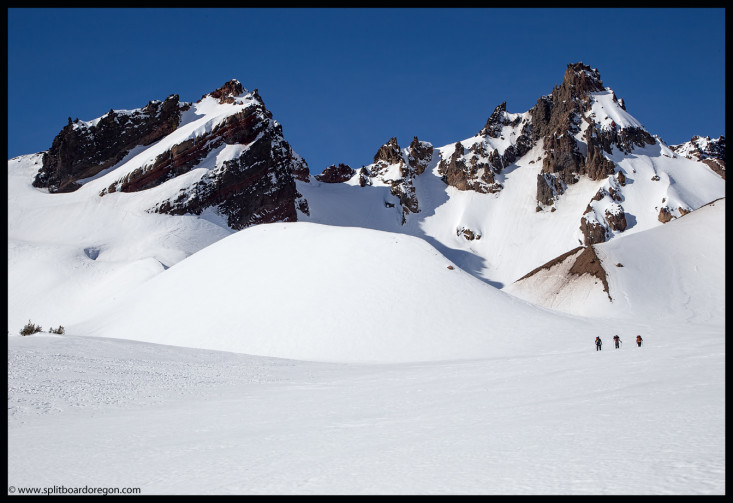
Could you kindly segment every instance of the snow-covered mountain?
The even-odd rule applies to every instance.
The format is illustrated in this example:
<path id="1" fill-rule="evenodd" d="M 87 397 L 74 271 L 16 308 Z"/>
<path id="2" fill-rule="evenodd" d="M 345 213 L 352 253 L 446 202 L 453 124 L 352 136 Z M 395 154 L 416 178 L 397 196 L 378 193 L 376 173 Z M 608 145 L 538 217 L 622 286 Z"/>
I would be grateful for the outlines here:
<path id="1" fill-rule="evenodd" d="M 416 137 L 403 149 L 394 137 L 378 148 L 371 162 L 357 169 L 341 164 L 312 177 L 305 160 L 294 152 L 257 91 L 249 92 L 235 79 L 194 103 L 180 103 L 176 94 L 134 110 L 113 111 L 91 121 L 69 120 L 48 151 L 12 159 L 8 163 L 9 203 L 9 331 L 15 332 L 29 319 L 41 323 L 102 327 L 95 320 L 141 289 L 160 300 L 205 291 L 229 303 L 237 290 L 222 286 L 233 279 L 245 296 L 256 296 L 270 279 L 283 292 L 299 292 L 289 302 L 312 295 L 315 283 L 328 278 L 327 272 L 351 268 L 382 268 L 401 285 L 433 269 L 410 270 L 408 263 L 425 261 L 414 246 L 403 245 L 403 261 L 397 255 L 381 259 L 379 247 L 366 256 L 345 251 L 334 255 L 340 240 L 370 241 L 391 240 L 371 234 L 323 232 L 320 226 L 301 227 L 321 236 L 329 246 L 307 248 L 294 240 L 281 240 L 290 255 L 247 248 L 245 237 L 238 237 L 233 250 L 223 245 L 204 250 L 209 262 L 223 263 L 223 268 L 199 278 L 205 267 L 195 255 L 238 230 L 279 222 L 303 222 L 400 234 L 423 239 L 447 262 L 484 282 L 490 305 L 498 287 L 530 300 L 554 308 L 542 288 L 563 289 L 555 282 L 533 282 L 532 293 L 510 284 L 583 245 L 596 254 L 619 238 L 647 232 L 725 196 L 724 171 L 710 169 L 711 160 L 724 158 L 724 140 L 671 147 L 645 130 L 610 88 L 604 86 L 598 71 L 578 62 L 567 66 L 562 82 L 526 113 L 510 113 L 502 102 L 474 137 L 438 147 Z M 354 279 L 349 302 L 375 302 L 378 296 L 403 305 L 410 296 L 385 278 L 373 282 L 370 275 Z M 616 316 L 624 287 L 593 282 L 597 299 L 606 299 L 592 310 L 594 315 Z M 292 283 L 313 261 L 322 264 L 309 280 Z M 236 261 L 253 261 L 257 257 L 258 270 L 270 272 L 261 279 Z M 564 305 L 569 314 L 589 314 L 587 307 L 578 302 Z M 247 232 L 253 245 L 269 246 L 256 232 Z M 455 291 L 475 288 L 469 275 Z M 336 283 L 314 295 L 323 302 Z M 272 298 L 273 305 L 291 311 L 292 305 Z M 171 302 L 170 318 L 185 301 Z M 359 295 L 361 287 L 373 292 L 369 300 Z M 274 274 L 299 263 L 290 275 Z M 232 344 L 245 352 L 255 346 Z M 197 272 L 185 264 L 202 264 Z M 344 303 L 336 312 L 350 311 Z M 341 324 L 355 321 L 345 315 Z M 151 296 L 144 306 L 156 304 Z"/>
<path id="2" fill-rule="evenodd" d="M 644 129 L 594 70 L 580 63 L 568 66 L 562 82 L 527 112 L 511 113 L 500 103 L 475 136 L 439 147 L 416 137 L 404 148 L 392 137 L 362 166 L 333 165 L 313 177 L 257 94 L 233 80 L 194 103 L 181 103 L 175 95 L 134 110 L 116 110 L 90 121 L 69 121 L 47 151 L 8 160 L 8 493 L 36 488 L 139 488 L 143 493 L 352 494 L 721 494 L 725 492 L 725 203 L 724 137 L 671 147 Z M 64 325 L 66 334 L 17 335 L 28 320 L 47 329 Z M 600 352 L 593 343 L 597 335 L 605 342 Z"/>
<path id="3" fill-rule="evenodd" d="M 170 214 L 199 214 L 206 208 L 215 207 L 218 214 L 226 218 L 229 228 L 237 229 L 265 222 L 296 220 L 297 209 L 307 212 L 307 206 L 295 189 L 294 178 L 308 179 L 308 167 L 283 138 L 281 125 L 275 121 L 256 90 L 250 93 L 235 79 L 193 103 L 179 103 L 177 95 L 170 95 L 164 102 L 152 101 L 142 109 L 110 111 L 102 117 L 89 121 L 69 120 L 42 158 L 42 164 L 33 182 L 34 187 L 47 188 L 50 193 L 70 192 L 83 188 L 84 192 L 97 192 L 100 197 L 116 192 L 135 193 L 166 185 L 156 195 L 156 204 L 147 211 Z"/>

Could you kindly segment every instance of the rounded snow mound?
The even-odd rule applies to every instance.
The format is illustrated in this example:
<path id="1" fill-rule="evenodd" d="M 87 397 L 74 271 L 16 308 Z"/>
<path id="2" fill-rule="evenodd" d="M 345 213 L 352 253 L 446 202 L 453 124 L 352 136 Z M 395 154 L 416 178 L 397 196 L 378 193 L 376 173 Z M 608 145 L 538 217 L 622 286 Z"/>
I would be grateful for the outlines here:
<path id="1" fill-rule="evenodd" d="M 71 328 L 75 333 L 295 359 L 354 362 L 422 361 L 538 353 L 538 341 L 549 333 L 589 333 L 577 319 L 555 315 L 507 295 L 459 269 L 425 241 L 410 236 L 360 228 L 337 227 L 301 222 L 259 225 L 228 236 L 180 262 L 146 282 L 115 303 L 115 308 Z"/>

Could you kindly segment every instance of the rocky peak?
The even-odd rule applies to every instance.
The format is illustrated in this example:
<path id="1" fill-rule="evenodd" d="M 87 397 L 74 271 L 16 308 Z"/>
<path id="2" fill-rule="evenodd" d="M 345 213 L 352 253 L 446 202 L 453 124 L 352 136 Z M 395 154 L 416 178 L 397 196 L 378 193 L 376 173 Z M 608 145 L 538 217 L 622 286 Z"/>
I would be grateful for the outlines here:
<path id="1" fill-rule="evenodd" d="M 83 180 L 119 163 L 135 147 L 146 146 L 159 140 L 167 148 L 114 178 L 115 171 L 110 172 L 112 183 L 99 192 L 100 197 L 115 192 L 137 192 L 157 187 L 174 178 L 190 172 L 217 150 L 231 152 L 228 158 L 202 170 L 181 188 L 177 194 L 158 201 L 147 211 L 177 215 L 189 213 L 198 215 L 209 206 L 226 218 L 229 226 L 236 230 L 260 223 L 297 220 L 298 211 L 308 214 L 308 203 L 297 190 L 295 180 L 309 181 L 308 165 L 285 141 L 280 124 L 275 121 L 260 98 L 247 102 L 236 98 L 246 92 L 240 82 L 233 79 L 209 95 L 232 107 L 228 114 L 217 113 L 211 117 L 210 128 L 165 142 L 165 137 L 180 127 L 181 111 L 187 110 L 192 104 L 179 104 L 177 95 L 171 95 L 164 101 L 151 101 L 142 109 L 113 111 L 90 122 L 71 122 L 63 128 L 44 157 L 44 163 L 34 182 L 36 186 L 48 187 L 50 192 L 75 191 Z"/>
<path id="2" fill-rule="evenodd" d="M 212 92 L 204 95 L 202 97 L 199 101 L 208 96 L 218 99 L 220 103 L 234 103 L 234 98 L 245 93 L 246 91 L 240 82 L 236 79 L 232 79 L 219 88 Z"/>
<path id="3" fill-rule="evenodd" d="M 600 180 L 615 173 L 616 165 L 602 153 L 611 154 L 614 146 L 627 154 L 635 147 L 655 143 L 654 138 L 641 127 L 618 127 L 613 121 L 610 128 L 604 127 L 594 121 L 593 115 L 588 115 L 593 105 L 592 93 L 610 92 L 603 85 L 599 71 L 579 62 L 567 66 L 561 85 L 555 87 L 550 95 L 540 98 L 531 111 L 531 134 L 534 141 L 543 140 L 544 154 L 542 172 L 538 175 L 537 196 L 540 211 L 545 206 L 552 206 L 556 198 L 563 194 L 567 186 L 577 182 L 583 175 L 595 180 Z M 611 101 L 623 110 L 623 103 L 611 90 Z M 584 121 L 587 125 L 584 135 L 579 135 Z M 593 242 L 599 242 L 600 233 Z"/>
<path id="4" fill-rule="evenodd" d="M 483 129 L 478 134 L 484 136 L 489 136 L 493 138 L 498 138 L 501 134 L 502 127 L 509 123 L 506 119 L 506 102 L 503 102 L 499 105 L 498 105 L 488 119 Z"/>
<path id="5" fill-rule="evenodd" d="M 591 92 L 600 92 L 605 90 L 598 71 L 580 62 L 572 64 L 568 64 L 562 83 L 561 88 L 573 89 L 575 96 L 580 98 L 585 97 Z"/>
<path id="6" fill-rule="evenodd" d="M 402 155 L 396 137 L 392 137 L 386 144 L 379 148 L 373 159 L 374 163 L 377 163 L 381 161 L 388 165 L 395 164 L 402 162 Z"/>
<path id="7" fill-rule="evenodd" d="M 432 159 L 434 149 L 432 143 L 420 141 L 417 136 L 415 136 L 409 147 L 408 164 L 414 171 L 416 176 L 422 174 Z"/>

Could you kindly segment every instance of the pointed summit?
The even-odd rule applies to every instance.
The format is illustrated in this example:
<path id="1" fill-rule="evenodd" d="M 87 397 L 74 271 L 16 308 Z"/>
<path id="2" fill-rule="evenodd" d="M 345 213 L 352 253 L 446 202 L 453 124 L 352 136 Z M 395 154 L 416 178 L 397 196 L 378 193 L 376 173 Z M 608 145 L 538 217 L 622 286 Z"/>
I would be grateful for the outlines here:
<path id="1" fill-rule="evenodd" d="M 508 122 L 505 120 L 506 108 L 506 103 L 505 101 L 497 106 L 487 121 L 483 129 L 478 134 L 484 136 L 489 136 L 493 138 L 498 138 L 501 132 L 502 126 Z"/>
<path id="2" fill-rule="evenodd" d="M 206 96 L 210 96 L 219 100 L 220 103 L 233 103 L 235 97 L 244 94 L 246 91 L 240 82 L 236 79 L 232 79 L 214 91 L 210 93 L 203 95 L 201 99 L 205 98 Z"/>
<path id="3" fill-rule="evenodd" d="M 605 90 L 598 70 L 579 62 L 572 64 L 568 64 L 561 87 L 572 88 L 574 89 L 576 97 L 583 97 L 592 92 L 601 92 Z"/>
<path id="4" fill-rule="evenodd" d="M 402 155 L 396 137 L 393 137 L 378 150 L 373 159 L 374 164 L 381 161 L 388 165 L 402 162 Z"/>

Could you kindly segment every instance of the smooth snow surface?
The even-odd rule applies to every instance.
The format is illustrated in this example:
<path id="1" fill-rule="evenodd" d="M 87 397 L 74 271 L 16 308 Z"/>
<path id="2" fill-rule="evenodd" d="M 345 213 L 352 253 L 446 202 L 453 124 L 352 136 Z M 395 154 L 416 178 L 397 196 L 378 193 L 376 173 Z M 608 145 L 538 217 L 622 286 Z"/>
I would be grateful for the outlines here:
<path id="1" fill-rule="evenodd" d="M 589 333 L 581 350 L 560 337 L 537 338 L 534 354 L 458 361 L 380 365 L 332 364 L 276 359 L 103 338 L 41 335 L 9 337 L 8 482 L 17 487 L 137 487 L 147 494 L 725 494 L 724 342 L 721 333 L 676 330 L 647 337 L 639 349 L 628 335 L 617 351 L 604 331 L 603 351 L 593 349 L 593 333 Z"/>
<path id="2" fill-rule="evenodd" d="M 499 291 L 459 269 L 425 241 L 410 236 L 358 228 L 343 228 L 303 222 L 259 225 L 226 237 L 133 289 L 112 308 L 83 323 L 70 326 L 72 332 L 93 335 L 288 358 L 349 362 L 390 362 L 502 356 L 535 353 L 537 337 L 564 335 L 570 344 L 578 344 L 591 327 L 586 321 L 557 315 L 532 306 Z"/>

